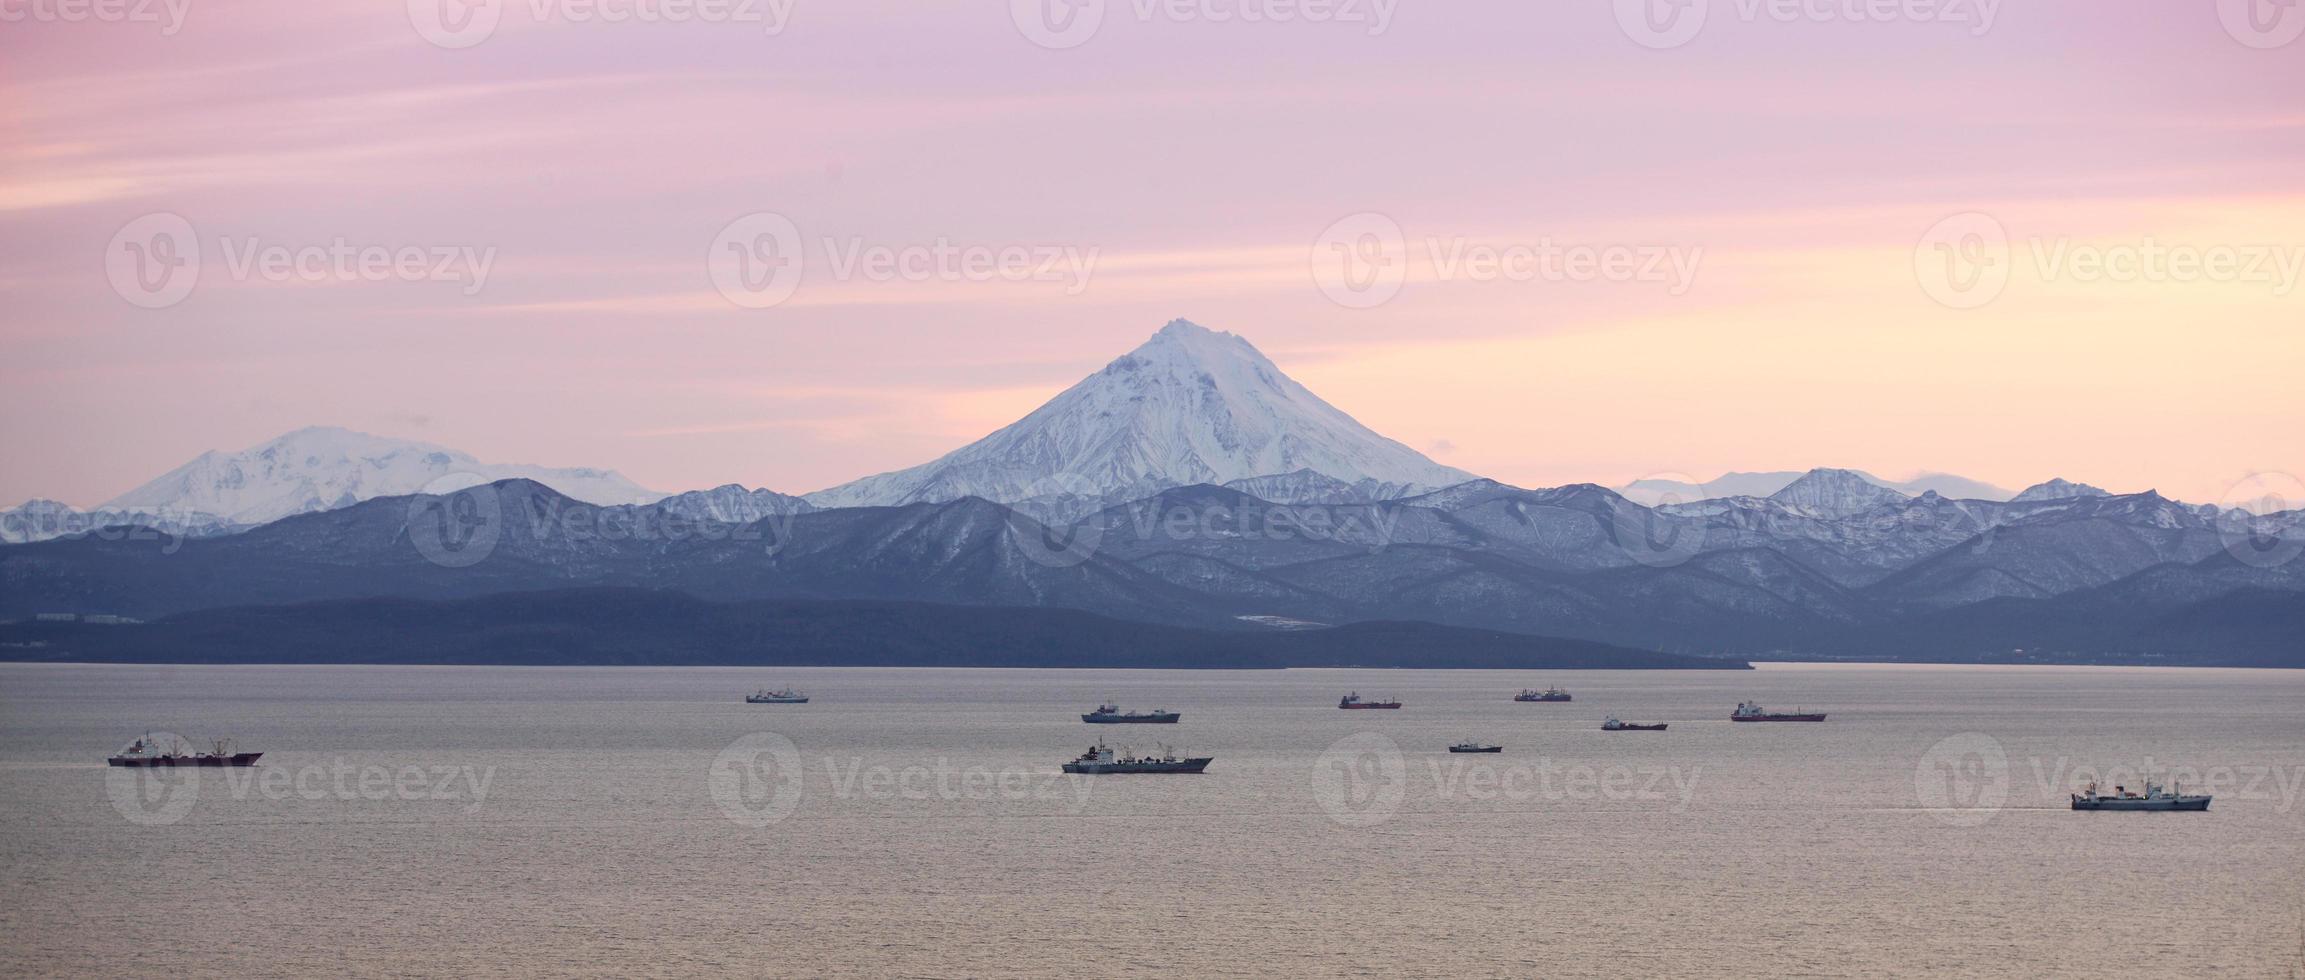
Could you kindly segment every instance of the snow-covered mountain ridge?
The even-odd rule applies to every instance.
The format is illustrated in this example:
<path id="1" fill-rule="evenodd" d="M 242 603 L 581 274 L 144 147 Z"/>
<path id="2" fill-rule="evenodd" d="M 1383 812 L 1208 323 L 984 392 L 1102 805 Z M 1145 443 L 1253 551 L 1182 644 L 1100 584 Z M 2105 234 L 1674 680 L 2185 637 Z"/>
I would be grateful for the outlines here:
<path id="1" fill-rule="evenodd" d="M 429 490 L 437 492 L 508 478 L 532 478 L 576 499 L 606 505 L 649 503 L 664 496 L 636 485 L 612 470 L 484 463 L 467 454 L 428 443 L 387 438 L 335 427 L 308 427 L 237 453 L 211 451 L 101 506 L 106 511 L 206 514 L 233 525 L 258 525 L 292 515 L 339 508 L 370 498 Z"/>

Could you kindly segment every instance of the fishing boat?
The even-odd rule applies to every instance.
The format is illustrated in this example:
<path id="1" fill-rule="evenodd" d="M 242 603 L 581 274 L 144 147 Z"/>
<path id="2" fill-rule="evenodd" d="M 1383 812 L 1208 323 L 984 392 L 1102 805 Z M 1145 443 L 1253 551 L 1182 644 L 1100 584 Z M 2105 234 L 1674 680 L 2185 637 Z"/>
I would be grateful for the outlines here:
<path id="1" fill-rule="evenodd" d="M 2100 793 L 2096 783 L 2091 782 L 2080 792 L 2071 795 L 2071 809 L 2077 810 L 2150 811 L 2206 811 L 2213 797 L 2207 794 L 2184 794 L 2178 789 L 2147 781 L 2142 792 L 2129 791 L 2126 787 L 2117 785 L 2111 794 Z"/>
<path id="2" fill-rule="evenodd" d="M 1470 740 L 1453 744 L 1447 750 L 1452 753 L 1501 753 L 1502 745 L 1489 745 Z"/>
<path id="3" fill-rule="evenodd" d="M 762 690 L 746 696 L 745 701 L 751 704 L 808 704 L 809 697 L 788 687 L 779 690 Z"/>

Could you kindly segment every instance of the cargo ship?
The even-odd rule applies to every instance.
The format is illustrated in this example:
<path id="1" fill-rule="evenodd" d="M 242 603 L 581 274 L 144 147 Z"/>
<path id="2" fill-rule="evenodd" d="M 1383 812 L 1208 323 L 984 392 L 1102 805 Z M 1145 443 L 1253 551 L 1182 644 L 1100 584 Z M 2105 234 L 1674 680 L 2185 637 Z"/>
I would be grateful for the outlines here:
<path id="1" fill-rule="evenodd" d="M 2187 795 L 2147 780 L 2142 793 L 2129 792 L 2125 786 L 2115 786 L 2113 794 L 2101 794 L 2095 782 L 2089 783 L 2082 792 L 2071 795 L 2071 809 L 2076 810 L 2142 811 L 2206 811 L 2213 797 L 2206 794 Z"/>
<path id="2" fill-rule="evenodd" d="M 1174 712 L 1158 709 L 1148 712 L 1122 712 L 1115 703 L 1107 702 L 1098 706 L 1094 711 L 1080 715 L 1084 722 L 1094 724 L 1175 724 L 1181 719 L 1181 712 Z"/>
<path id="3" fill-rule="evenodd" d="M 1346 694 L 1339 702 L 1338 709 L 1398 709 L 1402 707 L 1402 702 L 1398 700 L 1380 701 L 1363 700 L 1357 692 Z"/>
<path id="4" fill-rule="evenodd" d="M 1470 740 L 1450 745 L 1448 751 L 1452 753 L 1501 753 L 1502 745 L 1489 745 Z"/>
<path id="5" fill-rule="evenodd" d="M 107 758 L 107 765 L 117 767 L 244 767 L 254 765 L 263 752 L 234 752 L 230 739 L 213 740 L 211 752 L 186 753 L 179 743 L 163 747 L 148 734 L 121 752 Z"/>
<path id="6" fill-rule="evenodd" d="M 1518 702 L 1569 702 L 1573 700 L 1572 696 L 1567 692 L 1557 687 L 1551 687 L 1541 692 L 1529 689 L 1524 689 L 1512 699 Z"/>
<path id="7" fill-rule="evenodd" d="M 745 701 L 752 704 L 808 704 L 809 697 L 788 687 L 783 689 L 774 691 L 762 690 L 746 696 Z"/>
<path id="8" fill-rule="evenodd" d="M 1165 748 L 1161 756 L 1118 756 L 1100 740 L 1079 757 L 1062 765 L 1063 772 L 1073 774 L 1149 774 L 1202 773 L 1214 757 L 1179 758 Z"/>
<path id="9" fill-rule="evenodd" d="M 1811 713 L 1797 710 L 1793 712 L 1770 712 L 1754 702 L 1740 702 L 1729 718 L 1735 722 L 1822 722 L 1826 720 L 1826 713 Z"/>
<path id="10" fill-rule="evenodd" d="M 1666 723 L 1645 724 L 1624 722 L 1612 715 L 1606 718 L 1600 727 L 1602 731 L 1665 731 L 1668 727 Z"/>

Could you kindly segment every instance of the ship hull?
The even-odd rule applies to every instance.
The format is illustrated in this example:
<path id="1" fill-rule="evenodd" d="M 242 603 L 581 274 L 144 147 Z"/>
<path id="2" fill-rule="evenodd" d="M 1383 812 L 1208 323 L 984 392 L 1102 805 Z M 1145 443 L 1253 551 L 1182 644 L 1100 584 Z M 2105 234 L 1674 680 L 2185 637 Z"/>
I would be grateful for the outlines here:
<path id="1" fill-rule="evenodd" d="M 806 697 L 794 698 L 760 698 L 747 696 L 746 703 L 754 704 L 807 704 L 810 699 Z"/>
<path id="2" fill-rule="evenodd" d="M 1496 754 L 1502 752 L 1502 746 L 1471 748 L 1457 747 L 1451 746 L 1448 751 L 1452 753 L 1465 754 Z"/>
<path id="3" fill-rule="evenodd" d="M 2109 811 L 2206 811 L 2211 801 L 2209 797 L 2164 799 L 2108 799 L 2086 800 L 2076 799 L 2072 801 L 2072 810 Z"/>
<path id="4" fill-rule="evenodd" d="M 1525 703 L 1564 703 L 1573 701 L 1573 697 L 1563 696 L 1561 697 L 1516 697 L 1514 701 Z"/>
<path id="5" fill-rule="evenodd" d="M 1656 724 L 1626 724 L 1612 727 L 1604 726 L 1602 731 L 1664 731 L 1668 728 L 1667 724 L 1660 723 Z"/>
<path id="6" fill-rule="evenodd" d="M 1393 710 L 1401 708 L 1402 704 L 1394 703 L 1389 704 L 1379 703 L 1363 703 L 1361 704 L 1349 704 L 1339 705 L 1340 709 L 1347 710 Z"/>
<path id="7" fill-rule="evenodd" d="M 1083 722 L 1093 724 L 1175 724 L 1181 719 L 1181 713 L 1136 714 L 1132 715 L 1100 715 L 1092 713 L 1081 715 Z"/>
<path id="8" fill-rule="evenodd" d="M 1740 716 L 1732 715 L 1731 720 L 1737 722 L 1822 722 L 1826 720 L 1826 714 L 1787 714 L 1748 716 Z"/>
<path id="9" fill-rule="evenodd" d="M 245 767 L 254 765 L 263 752 L 251 752 L 224 756 L 168 757 L 152 757 L 146 758 L 114 756 L 108 758 L 108 765 L 115 767 L 148 768 L 201 767 Z"/>
<path id="10" fill-rule="evenodd" d="M 1087 762 L 1074 762 L 1062 764 L 1063 771 L 1070 774 L 1193 774 L 1202 773 L 1214 757 L 1177 760 L 1173 762 L 1099 763 Z"/>

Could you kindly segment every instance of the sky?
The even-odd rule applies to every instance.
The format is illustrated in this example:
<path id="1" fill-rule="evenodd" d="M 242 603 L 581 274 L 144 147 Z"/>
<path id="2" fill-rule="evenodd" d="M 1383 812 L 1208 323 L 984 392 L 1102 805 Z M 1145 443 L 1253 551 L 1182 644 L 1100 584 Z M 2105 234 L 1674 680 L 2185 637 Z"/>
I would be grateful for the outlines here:
<path id="1" fill-rule="evenodd" d="M 98 504 L 208 449 L 237 450 L 312 424 L 451 445 L 490 462 L 611 467 L 658 491 L 741 483 L 800 493 L 924 461 L 1009 422 L 1179 317 L 1245 336 L 1327 401 L 1442 462 L 1525 487 L 1845 465 L 1892 478 L 1947 471 L 2016 489 L 2054 476 L 2208 503 L 2305 469 L 2305 8 L 2254 0 L 1805 0 L 1399 4 L 1374 0 L 1033 0 L 963 3 L 791 0 L 0 1 L 0 499 Z"/>

